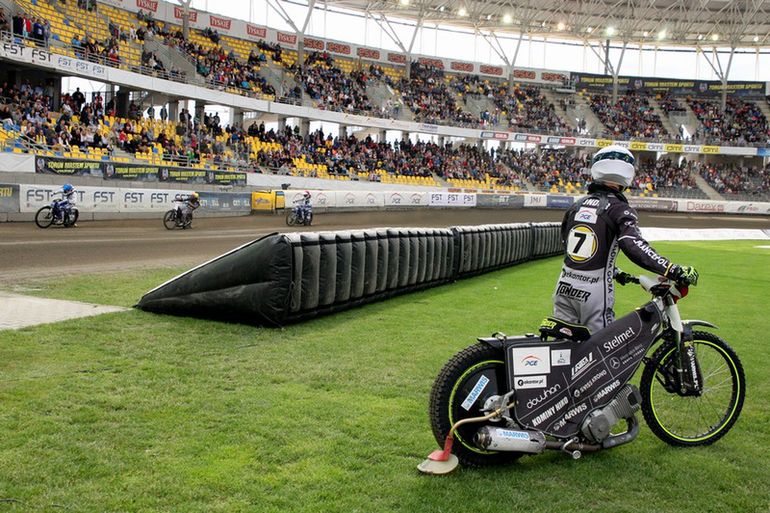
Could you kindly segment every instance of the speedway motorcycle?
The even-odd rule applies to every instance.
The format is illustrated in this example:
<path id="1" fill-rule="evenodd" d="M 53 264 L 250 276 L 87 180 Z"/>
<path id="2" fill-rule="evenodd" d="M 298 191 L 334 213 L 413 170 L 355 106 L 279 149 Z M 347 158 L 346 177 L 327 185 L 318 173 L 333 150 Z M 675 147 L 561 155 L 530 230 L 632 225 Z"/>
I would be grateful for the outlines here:
<path id="1" fill-rule="evenodd" d="M 181 201 L 174 201 L 173 208 L 169 210 L 164 214 L 163 221 L 164 227 L 169 230 L 172 230 L 176 228 L 183 229 L 190 228 L 192 223 L 192 214 L 185 215 L 182 208 L 185 203 Z"/>
<path id="2" fill-rule="evenodd" d="M 686 287 L 661 277 L 642 276 L 632 279 L 653 296 L 651 301 L 592 335 L 585 327 L 546 317 L 538 335 L 508 336 L 499 332 L 457 353 L 441 370 L 430 393 L 429 414 L 434 437 L 442 447 L 429 455 L 417 468 L 427 474 L 449 473 L 460 463 L 467 466 L 485 466 L 511 462 L 526 454 L 537 454 L 547 450 L 560 450 L 577 460 L 584 453 L 613 448 L 633 441 L 639 433 L 638 410 L 654 434 L 669 445 L 686 447 L 708 445 L 722 438 L 738 420 L 745 397 L 745 379 L 741 361 L 726 341 L 711 333 L 693 327 L 717 328 L 703 320 L 682 320 L 676 303 L 689 292 Z M 639 387 L 629 382 L 639 367 L 643 366 Z M 649 348 L 658 345 L 649 357 Z"/>
<path id="3" fill-rule="evenodd" d="M 79 212 L 77 208 L 73 206 L 66 208 L 67 201 L 63 200 L 54 200 L 51 204 L 40 208 L 35 215 L 35 223 L 40 228 L 47 228 L 52 225 L 60 225 L 66 228 L 74 226 L 77 221 L 79 216 Z"/>
<path id="4" fill-rule="evenodd" d="M 301 205 L 296 205 L 286 214 L 286 224 L 289 226 L 299 225 L 310 226 L 312 222 L 313 216 L 312 210 L 309 210 L 308 208 Z"/>

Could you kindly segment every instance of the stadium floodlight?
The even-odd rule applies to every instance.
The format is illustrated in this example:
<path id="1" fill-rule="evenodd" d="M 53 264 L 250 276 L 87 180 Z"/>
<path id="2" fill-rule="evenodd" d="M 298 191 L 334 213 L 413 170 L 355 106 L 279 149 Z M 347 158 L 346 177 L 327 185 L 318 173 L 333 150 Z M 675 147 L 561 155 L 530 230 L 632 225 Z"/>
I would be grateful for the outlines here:
<path id="1" fill-rule="evenodd" d="M 715 33 L 711 36 L 712 41 L 718 41 L 719 39 L 719 34 Z"/>
<path id="2" fill-rule="evenodd" d="M 559 22 L 557 25 L 557 29 L 558 31 L 562 31 L 564 30 L 566 26 L 564 22 Z"/>
<path id="3" fill-rule="evenodd" d="M 616 34 L 616 30 L 615 27 L 611 26 L 608 26 L 606 29 L 606 35 L 609 36 L 613 36 Z"/>
<path id="4" fill-rule="evenodd" d="M 489 14 L 486 16 L 486 20 L 489 21 L 491 20 L 492 16 L 493 15 Z"/>
<path id="5" fill-rule="evenodd" d="M 698 34 L 697 38 L 700 42 L 703 38 L 703 35 L 702 34 Z"/>
<path id="6" fill-rule="evenodd" d="M 663 29 L 658 32 L 657 37 L 660 40 L 665 39 L 667 34 L 667 33 L 666 29 Z"/>
<path id="7" fill-rule="evenodd" d="M 759 38 L 756 34 L 753 39 L 753 42 L 756 43 L 759 41 Z"/>
<path id="8" fill-rule="evenodd" d="M 586 28 L 586 32 L 590 34 L 591 32 L 592 34 L 593 28 L 589 26 L 589 27 Z"/>
<path id="9" fill-rule="evenodd" d="M 467 15 L 468 13 L 466 8 L 464 7 L 460 7 L 460 8 L 458 11 L 458 15 L 462 17 L 468 16 Z"/>
<path id="10" fill-rule="evenodd" d="M 643 33 L 643 37 L 647 38 L 648 36 L 649 38 L 649 33 L 648 31 L 644 31 Z"/>
<path id="11" fill-rule="evenodd" d="M 410 0 L 399 0 L 399 4 L 403 6 L 408 6 L 410 2 Z"/>
<path id="12" fill-rule="evenodd" d="M 503 18 L 502 19 L 503 23 L 508 24 L 509 24 L 512 22 L 512 18 L 510 14 L 504 14 Z"/>
<path id="13" fill-rule="evenodd" d="M 440 12 L 444 12 L 445 8 L 445 5 L 444 7 L 443 5 L 439 7 L 439 10 Z"/>

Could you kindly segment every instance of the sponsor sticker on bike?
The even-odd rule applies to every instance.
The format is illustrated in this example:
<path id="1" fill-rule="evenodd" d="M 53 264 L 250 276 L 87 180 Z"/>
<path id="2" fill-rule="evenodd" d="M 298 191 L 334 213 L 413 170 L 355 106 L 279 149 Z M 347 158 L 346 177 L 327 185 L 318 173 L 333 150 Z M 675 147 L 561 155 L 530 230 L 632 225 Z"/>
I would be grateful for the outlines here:
<path id="1" fill-rule="evenodd" d="M 465 399 L 461 405 L 468 412 L 486 387 L 490 380 L 483 374 L 476 383 L 471 391 Z"/>
<path id="2" fill-rule="evenodd" d="M 547 385 L 547 381 L 546 376 L 529 376 L 525 377 L 520 377 L 515 379 L 514 384 L 514 388 L 518 390 L 525 389 L 530 389 L 545 388 Z"/>
<path id="3" fill-rule="evenodd" d="M 550 372 L 550 349 L 546 346 L 544 347 L 534 347 L 514 348 L 511 353 L 513 360 L 513 365 L 514 375 L 529 375 L 546 374 Z"/>
<path id="4" fill-rule="evenodd" d="M 571 361 L 571 349 L 563 349 L 559 350 L 551 350 L 551 366 L 559 366 L 570 365 Z"/>

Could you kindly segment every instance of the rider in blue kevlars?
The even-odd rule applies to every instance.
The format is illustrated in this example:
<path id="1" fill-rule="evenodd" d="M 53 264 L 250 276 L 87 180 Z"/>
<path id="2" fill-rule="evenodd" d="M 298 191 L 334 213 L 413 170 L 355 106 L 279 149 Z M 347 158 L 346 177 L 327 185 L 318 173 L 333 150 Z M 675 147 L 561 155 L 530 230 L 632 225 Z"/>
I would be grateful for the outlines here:
<path id="1" fill-rule="evenodd" d="M 76 191 L 72 184 L 66 183 L 55 193 L 59 194 L 63 197 L 59 206 L 63 217 L 63 221 L 67 222 L 71 214 L 72 209 L 76 204 Z"/>
<path id="2" fill-rule="evenodd" d="M 614 319 L 614 279 L 623 286 L 630 281 L 631 275 L 616 268 L 615 263 L 619 248 L 634 263 L 647 270 L 685 284 L 697 285 L 698 273 L 693 267 L 677 265 L 661 255 L 643 238 L 639 229 L 637 213 L 621 192 L 632 184 L 635 174 L 633 154 L 626 148 L 612 145 L 599 150 L 592 159 L 591 174 L 593 181 L 588 188 L 588 195 L 574 203 L 566 212 L 561 227 L 561 237 L 565 252 L 563 265 L 553 297 L 555 317 L 573 324 L 583 324 L 593 333 L 612 323 Z"/>

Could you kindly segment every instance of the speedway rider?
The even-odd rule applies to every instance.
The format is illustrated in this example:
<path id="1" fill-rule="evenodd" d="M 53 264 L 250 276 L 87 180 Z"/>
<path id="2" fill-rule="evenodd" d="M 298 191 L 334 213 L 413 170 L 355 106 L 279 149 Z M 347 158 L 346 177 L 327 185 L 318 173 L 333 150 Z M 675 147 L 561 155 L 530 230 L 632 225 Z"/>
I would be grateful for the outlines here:
<path id="1" fill-rule="evenodd" d="M 179 207 L 180 213 L 180 220 L 186 221 L 192 221 L 192 212 L 200 207 L 199 194 L 195 191 L 190 194 L 180 194 L 176 195 L 175 200 L 181 203 Z"/>
<path id="2" fill-rule="evenodd" d="M 308 221 L 312 212 L 311 196 L 310 192 L 306 190 L 300 198 L 293 202 L 298 205 L 298 209 L 301 217 L 301 221 L 304 225 Z"/>
<path id="3" fill-rule="evenodd" d="M 588 195 L 574 203 L 566 212 L 561 227 L 561 237 L 565 252 L 564 262 L 553 297 L 554 316 L 568 322 L 585 325 L 592 333 L 614 322 L 614 279 L 624 286 L 633 276 L 614 267 L 619 247 L 633 263 L 647 270 L 684 284 L 697 284 L 698 274 L 694 267 L 677 265 L 656 252 L 642 236 L 639 229 L 637 213 L 621 192 L 631 185 L 635 174 L 633 154 L 626 148 L 613 145 L 599 150 L 592 159 L 591 174 L 593 181 L 588 188 Z"/>
<path id="4" fill-rule="evenodd" d="M 76 191 L 72 185 L 66 182 L 60 189 L 55 192 L 55 194 L 60 194 L 62 198 L 59 207 L 61 211 L 64 223 L 68 221 L 72 210 L 76 204 Z"/>

